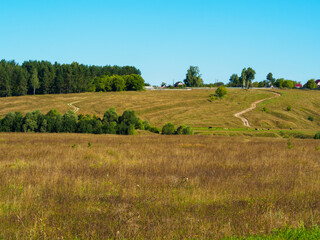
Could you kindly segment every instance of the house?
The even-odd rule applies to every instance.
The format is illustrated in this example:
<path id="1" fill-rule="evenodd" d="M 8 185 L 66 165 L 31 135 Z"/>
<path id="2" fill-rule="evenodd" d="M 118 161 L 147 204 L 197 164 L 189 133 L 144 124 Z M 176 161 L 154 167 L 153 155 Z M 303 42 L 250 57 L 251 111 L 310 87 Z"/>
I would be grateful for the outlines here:
<path id="1" fill-rule="evenodd" d="M 166 83 L 162 83 L 160 88 L 166 88 L 166 86 L 167 88 Z"/>
<path id="2" fill-rule="evenodd" d="M 320 79 L 316 80 L 315 82 L 318 88 L 319 87 L 320 89 Z"/>
<path id="3" fill-rule="evenodd" d="M 178 83 L 177 81 L 174 85 L 174 87 L 180 87 L 184 86 L 184 83 L 180 81 Z"/>
<path id="4" fill-rule="evenodd" d="M 302 84 L 295 84 L 295 88 L 302 88 L 303 87 Z"/>

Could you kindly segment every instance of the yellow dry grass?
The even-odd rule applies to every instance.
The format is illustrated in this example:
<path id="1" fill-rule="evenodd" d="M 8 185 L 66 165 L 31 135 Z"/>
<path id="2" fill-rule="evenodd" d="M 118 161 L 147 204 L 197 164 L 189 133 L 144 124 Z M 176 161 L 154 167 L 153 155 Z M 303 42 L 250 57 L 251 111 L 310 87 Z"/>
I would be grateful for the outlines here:
<path id="1" fill-rule="evenodd" d="M 73 104 L 81 109 L 76 113 L 93 114 L 102 117 L 105 111 L 111 107 L 115 107 L 119 114 L 128 109 L 135 110 L 141 119 L 150 121 L 150 123 L 161 128 L 166 123 L 171 122 L 177 125 L 186 124 L 195 127 L 221 126 L 232 127 L 242 127 L 242 122 L 233 116 L 233 114 L 250 106 L 254 101 L 272 96 L 270 92 L 258 90 L 252 91 L 247 91 L 239 89 L 230 89 L 228 95 L 225 99 L 217 101 L 213 103 L 209 102 L 209 95 L 214 93 L 215 89 L 210 90 L 174 91 L 159 91 L 125 92 L 91 93 L 45 95 L 16 97 L 4 98 L 0 98 L 0 117 L 11 111 L 20 111 L 24 113 L 35 110 L 39 110 L 44 113 L 52 109 L 56 109 L 63 113 L 70 109 L 67 105 L 68 103 L 77 102 Z"/>
<path id="2" fill-rule="evenodd" d="M 292 128 L 297 129 L 320 129 L 320 90 L 276 90 L 282 94 L 282 96 L 278 98 L 273 99 L 260 104 L 256 110 L 250 112 L 245 115 L 251 122 L 255 126 L 267 128 L 284 129 Z M 266 112 L 262 112 L 262 107 L 266 107 L 269 110 Z M 307 120 L 309 116 L 313 116 L 314 121 Z M 287 106 L 291 106 L 291 111 L 287 111 Z"/>
<path id="3" fill-rule="evenodd" d="M 268 98 L 275 95 L 269 90 L 256 90 L 228 89 L 228 94 L 226 98 L 209 103 L 209 95 L 214 93 L 215 89 L 208 89 L 206 90 L 178 91 L 154 91 L 132 92 L 87 93 L 73 94 L 42 95 L 4 98 L 0 98 L 0 117 L 11 111 L 20 111 L 24 113 L 35 110 L 39 110 L 45 113 L 52 109 L 56 109 L 63 113 L 71 109 L 67 104 L 72 103 L 81 109 L 76 113 L 89 114 L 95 114 L 101 118 L 108 108 L 115 107 L 120 115 L 126 109 L 135 110 L 142 119 L 147 120 L 153 125 L 161 127 L 166 123 L 171 122 L 177 125 L 185 124 L 200 128 L 216 127 L 237 128 L 244 128 L 241 120 L 234 117 L 233 114 L 250 107 L 253 102 L 257 100 Z M 275 90 L 283 95 L 279 98 L 275 98 L 259 104 L 256 110 L 246 113 L 245 116 L 249 120 L 251 127 L 279 129 L 288 129 L 290 128 L 317 131 L 320 127 L 320 91 L 296 90 Z M 314 116 L 314 122 L 308 120 L 308 116 Z M 290 104 L 292 111 L 288 112 L 286 109 Z M 268 112 L 263 112 L 262 107 L 267 107 Z"/>
<path id="4" fill-rule="evenodd" d="M 320 142 L 315 140 L 293 140 L 262 138 L 251 138 L 200 136 L 124 136 L 69 134 L 0 133 L 0 239 L 188 239 L 218 239 L 224 236 L 268 233 L 275 228 L 289 226 L 311 226 L 320 223 Z"/>

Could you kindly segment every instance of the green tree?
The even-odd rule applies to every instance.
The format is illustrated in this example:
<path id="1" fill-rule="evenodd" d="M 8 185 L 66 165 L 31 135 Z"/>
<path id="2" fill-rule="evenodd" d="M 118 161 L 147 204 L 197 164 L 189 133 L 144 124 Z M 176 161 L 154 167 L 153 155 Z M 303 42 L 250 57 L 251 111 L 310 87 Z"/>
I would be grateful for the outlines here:
<path id="1" fill-rule="evenodd" d="M 310 80 L 309 79 L 305 85 L 303 86 L 310 89 L 314 89 L 318 87 L 317 86 L 315 82 L 315 79 L 311 79 Z"/>
<path id="2" fill-rule="evenodd" d="M 33 89 L 33 93 L 35 96 L 36 90 L 37 89 L 39 88 L 39 84 L 38 73 L 36 69 L 34 69 L 32 73 L 31 80 L 31 84 Z"/>
<path id="3" fill-rule="evenodd" d="M 45 115 L 46 122 L 47 120 L 47 132 L 58 132 L 62 131 L 62 126 L 59 126 L 59 121 L 62 121 L 62 114 L 55 109 L 51 110 Z M 61 123 L 60 125 L 62 125 Z"/>
<path id="4" fill-rule="evenodd" d="M 240 80 L 237 74 L 232 74 L 229 80 L 229 85 L 232 87 L 238 87 L 242 85 L 240 82 Z"/>
<path id="5" fill-rule="evenodd" d="M 76 132 L 77 126 L 77 122 L 78 118 L 76 114 L 72 111 L 70 110 L 64 114 L 62 121 L 63 121 L 63 132 L 67 132 L 72 133 Z"/>
<path id="6" fill-rule="evenodd" d="M 143 78 L 139 75 L 135 74 L 130 74 L 132 75 L 128 75 L 124 76 L 124 77 L 126 84 L 126 90 L 129 91 L 140 91 L 144 89 L 145 83 Z"/>
<path id="7" fill-rule="evenodd" d="M 16 95 L 21 96 L 26 95 L 28 90 L 27 75 L 26 70 L 22 68 L 19 68 L 19 70 L 17 78 L 17 84 Z"/>
<path id="8" fill-rule="evenodd" d="M 252 82 L 255 78 L 255 76 L 256 72 L 250 67 L 248 69 L 247 68 L 245 72 L 246 78 L 246 87 L 249 89 L 252 84 Z"/>
<path id="9" fill-rule="evenodd" d="M 126 85 L 125 81 L 123 77 L 118 75 L 115 75 L 111 77 L 112 85 L 112 90 L 115 91 L 124 91 L 126 87 Z"/>
<path id="10" fill-rule="evenodd" d="M 40 123 L 41 124 L 43 116 L 39 110 L 35 110 L 37 111 L 29 112 L 25 115 L 25 116 L 23 120 L 22 131 L 27 132 L 38 132 L 39 128 Z"/>
<path id="11" fill-rule="evenodd" d="M 11 85 L 9 76 L 6 70 L 3 66 L 0 65 L 0 96 L 2 97 L 11 96 Z"/>
<path id="12" fill-rule="evenodd" d="M 162 134 L 167 135 L 171 135 L 176 134 L 176 130 L 174 124 L 170 123 L 168 123 L 164 125 L 162 129 Z"/>
<path id="13" fill-rule="evenodd" d="M 276 81 L 275 78 L 274 78 L 272 73 L 271 72 L 267 74 L 269 75 L 266 76 L 266 78 L 269 82 L 269 85 L 274 85 L 275 81 Z"/>
<path id="14" fill-rule="evenodd" d="M 1 121 L 1 130 L 5 132 L 13 132 L 14 130 L 14 124 L 16 116 L 17 115 L 13 112 L 9 112 Z"/>
<path id="15" fill-rule="evenodd" d="M 190 67 L 187 71 L 186 78 L 184 80 L 185 85 L 188 87 L 201 87 L 203 85 L 203 81 L 200 74 L 199 68 L 196 66 L 190 66 Z"/>
<path id="16" fill-rule="evenodd" d="M 102 122 L 102 132 L 108 134 L 116 134 L 117 130 L 117 125 L 119 116 L 114 108 L 109 108 L 104 114 L 104 116 Z"/>

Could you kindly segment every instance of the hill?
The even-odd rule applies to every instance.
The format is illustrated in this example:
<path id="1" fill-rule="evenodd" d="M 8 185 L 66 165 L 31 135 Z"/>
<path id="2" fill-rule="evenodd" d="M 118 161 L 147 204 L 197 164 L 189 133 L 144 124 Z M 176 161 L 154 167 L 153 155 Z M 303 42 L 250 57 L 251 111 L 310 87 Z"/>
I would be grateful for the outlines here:
<path id="1" fill-rule="evenodd" d="M 166 123 L 171 122 L 177 125 L 184 124 L 189 125 L 195 128 L 199 131 L 210 133 L 210 131 L 225 130 L 225 128 L 241 131 L 246 129 L 240 119 L 234 117 L 234 114 L 250 107 L 253 102 L 258 100 L 265 99 L 275 96 L 271 90 L 259 89 L 248 90 L 236 89 L 228 89 L 228 93 L 225 98 L 211 102 L 209 100 L 209 95 L 215 92 L 215 88 L 202 90 L 180 91 L 158 91 L 124 92 L 61 94 L 26 96 L 18 97 L 0 98 L 0 117 L 11 111 L 20 111 L 23 113 L 39 109 L 41 112 L 45 113 L 51 109 L 56 109 L 62 113 L 72 108 L 70 104 L 80 109 L 77 113 L 92 114 L 102 117 L 106 109 L 114 106 L 120 115 L 124 110 L 128 109 L 135 110 L 141 119 L 147 120 L 153 125 L 160 127 Z M 296 90 L 276 90 L 282 96 L 259 103 L 256 109 L 246 113 L 243 115 L 250 121 L 251 129 L 260 128 L 278 130 L 287 130 L 291 128 L 298 130 L 308 131 L 313 134 L 320 128 L 320 91 Z M 291 106 L 292 111 L 287 111 L 287 106 Z M 307 120 L 310 115 L 315 121 Z M 267 111 L 262 111 L 263 107 L 266 107 Z M 207 129 L 212 126 L 212 130 Z"/>

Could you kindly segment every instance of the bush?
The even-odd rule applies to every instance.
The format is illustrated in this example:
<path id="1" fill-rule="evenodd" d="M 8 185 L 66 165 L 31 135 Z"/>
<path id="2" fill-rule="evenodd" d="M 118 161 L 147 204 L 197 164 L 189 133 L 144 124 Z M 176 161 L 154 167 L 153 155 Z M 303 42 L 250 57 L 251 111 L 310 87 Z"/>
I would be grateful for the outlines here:
<path id="1" fill-rule="evenodd" d="M 320 132 L 317 132 L 314 137 L 314 139 L 320 139 Z"/>
<path id="2" fill-rule="evenodd" d="M 151 132 L 159 134 L 160 132 L 160 130 L 156 127 L 150 127 L 150 130 Z"/>
<path id="3" fill-rule="evenodd" d="M 183 129 L 183 135 L 193 135 L 194 134 L 193 129 L 189 126 L 187 126 L 187 127 Z"/>
<path id="4" fill-rule="evenodd" d="M 178 135 L 192 135 L 194 134 L 193 129 L 189 126 L 188 126 L 183 125 L 179 126 L 176 132 Z"/>
<path id="5" fill-rule="evenodd" d="M 220 98 L 224 97 L 227 93 L 227 90 L 225 86 L 222 86 L 218 87 L 218 88 L 215 93 L 216 93 L 216 96 Z"/>
<path id="6" fill-rule="evenodd" d="M 146 120 L 144 122 L 143 121 L 144 129 L 150 131 L 151 127 L 149 122 Z"/>
<path id="7" fill-rule="evenodd" d="M 267 107 L 263 107 L 262 110 L 264 112 L 268 112 L 268 111 Z"/>
<path id="8" fill-rule="evenodd" d="M 290 106 L 287 106 L 286 110 L 289 111 L 293 110 L 291 109 L 293 108 L 289 105 Z"/>
<path id="9" fill-rule="evenodd" d="M 182 125 L 178 127 L 176 132 L 178 135 L 182 135 L 183 134 L 183 130 L 187 127 L 184 125 Z"/>
<path id="10" fill-rule="evenodd" d="M 308 119 L 310 121 L 314 121 L 314 117 L 313 116 L 309 116 Z"/>
<path id="11" fill-rule="evenodd" d="M 176 130 L 174 124 L 170 123 L 168 123 L 164 125 L 162 129 L 162 134 L 167 135 L 172 135 L 176 133 Z"/>

